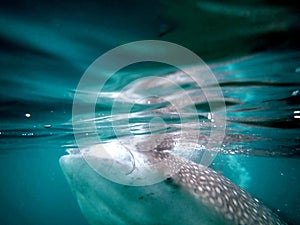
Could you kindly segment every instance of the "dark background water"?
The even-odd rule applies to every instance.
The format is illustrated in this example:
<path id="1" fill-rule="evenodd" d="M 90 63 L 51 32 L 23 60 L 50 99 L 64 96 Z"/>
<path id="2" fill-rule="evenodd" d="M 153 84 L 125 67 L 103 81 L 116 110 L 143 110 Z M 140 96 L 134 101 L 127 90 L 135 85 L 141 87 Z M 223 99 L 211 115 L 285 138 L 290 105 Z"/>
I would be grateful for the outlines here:
<path id="1" fill-rule="evenodd" d="M 235 155 L 219 154 L 213 167 L 260 198 L 270 207 L 291 224 L 300 224 L 299 180 L 299 119 L 295 118 L 294 111 L 299 110 L 300 97 L 299 9 L 293 1 L 230 1 L 226 3 L 218 1 L 127 1 L 114 0 L 104 1 L 0 1 L 0 129 L 0 194 L 1 204 L 0 223 L 5 225 L 24 224 L 86 224 L 58 165 L 58 158 L 66 153 L 66 149 L 75 148 L 70 121 L 73 95 L 79 80 L 87 67 L 100 55 L 114 47 L 132 41 L 147 39 L 165 40 L 180 44 L 194 51 L 211 66 L 219 81 L 225 96 L 228 109 L 228 128 L 233 136 L 229 136 L 229 140 L 224 149 L 228 151 L 237 150 Z M 236 141 L 234 134 L 243 134 L 243 141 Z M 263 137 L 261 141 L 254 141 L 249 136 Z"/>

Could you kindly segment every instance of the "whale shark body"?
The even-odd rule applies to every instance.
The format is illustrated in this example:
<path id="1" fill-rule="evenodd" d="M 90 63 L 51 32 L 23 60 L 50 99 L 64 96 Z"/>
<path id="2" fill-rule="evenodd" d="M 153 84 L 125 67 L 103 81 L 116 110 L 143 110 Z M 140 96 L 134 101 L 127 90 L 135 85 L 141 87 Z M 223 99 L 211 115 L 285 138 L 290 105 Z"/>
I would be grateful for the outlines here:
<path id="1" fill-rule="evenodd" d="M 90 167 L 85 158 L 80 154 L 67 155 L 60 158 L 60 164 L 69 183 L 77 198 L 80 207 L 84 215 L 91 225 L 97 225 L 103 224 L 124 225 L 166 225 L 170 224 L 175 225 L 180 225 L 184 224 L 188 225 L 229 224 L 259 224 L 263 225 L 270 224 L 285 224 L 278 216 L 265 206 L 258 200 L 226 178 L 209 168 L 200 164 L 195 163 L 166 150 L 170 146 L 165 144 L 155 145 L 151 151 L 143 152 L 142 157 L 150 158 L 153 160 L 162 160 L 164 163 L 163 172 L 166 172 L 166 179 L 160 182 L 151 185 L 141 186 L 133 186 L 120 184 L 112 181 L 98 174 L 94 169 Z M 107 159 L 92 156 L 98 165 L 106 165 Z"/>

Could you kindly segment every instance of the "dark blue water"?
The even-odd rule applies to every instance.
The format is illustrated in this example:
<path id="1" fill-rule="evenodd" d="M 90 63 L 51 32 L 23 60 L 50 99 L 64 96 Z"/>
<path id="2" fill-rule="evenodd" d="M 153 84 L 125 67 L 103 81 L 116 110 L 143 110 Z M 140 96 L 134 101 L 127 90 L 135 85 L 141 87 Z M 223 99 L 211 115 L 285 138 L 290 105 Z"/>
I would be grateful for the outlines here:
<path id="1" fill-rule="evenodd" d="M 239 3 L 234 1 L 225 4 L 215 1 L 210 2 L 132 1 L 69 2 L 1 1 L 0 6 L 0 139 L 0 209 L 0 224 L 10 225 L 87 224 L 63 175 L 58 163 L 59 157 L 76 148 L 71 121 L 72 117 L 71 113 L 74 94 L 80 78 L 89 65 L 99 56 L 111 48 L 132 41 L 147 39 L 155 39 L 175 42 L 191 49 L 207 62 L 218 80 L 224 96 L 227 109 L 227 123 L 226 134 L 223 145 L 212 167 L 260 199 L 286 221 L 291 224 L 300 224 L 300 162 L 299 155 L 300 149 L 299 120 L 300 100 L 300 52 L 298 47 L 299 27 L 298 8 L 289 3 L 263 1 L 254 3 L 249 2 Z M 166 73 L 156 64 L 146 64 L 137 68 L 129 68 L 105 86 L 112 96 L 133 80 L 152 74 L 177 77 Z M 114 138 L 112 130 L 110 113 L 114 98 L 108 96 L 105 102 L 98 102 L 96 109 L 96 125 L 100 128 L 101 138 L 108 140 Z M 134 128 L 148 120 L 145 114 L 141 118 L 132 118 L 130 126 Z M 199 113 L 207 112 L 207 102 L 200 101 L 196 103 Z M 202 117 L 204 125 L 208 118 Z M 138 110 L 145 110 L 142 105 Z"/>

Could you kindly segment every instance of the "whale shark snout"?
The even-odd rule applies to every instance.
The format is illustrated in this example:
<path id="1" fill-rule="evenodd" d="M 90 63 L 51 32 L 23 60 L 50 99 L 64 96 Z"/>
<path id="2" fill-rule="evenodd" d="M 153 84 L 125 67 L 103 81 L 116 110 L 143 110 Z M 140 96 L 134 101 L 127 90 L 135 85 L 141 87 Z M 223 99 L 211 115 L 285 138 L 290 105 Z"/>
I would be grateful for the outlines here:
<path id="1" fill-rule="evenodd" d="M 69 184 L 75 195 L 81 210 L 83 214 L 90 224 L 95 225 L 166 225 L 170 224 L 179 225 L 185 224 L 189 225 L 210 224 L 232 224 L 225 221 L 222 215 L 211 208 L 204 205 L 197 199 L 191 195 L 183 188 L 176 184 L 172 179 L 168 179 L 162 182 L 156 184 L 144 186 L 129 186 L 116 183 L 105 178 L 93 170 L 81 156 L 77 155 L 67 155 L 60 158 L 60 164 Z"/>

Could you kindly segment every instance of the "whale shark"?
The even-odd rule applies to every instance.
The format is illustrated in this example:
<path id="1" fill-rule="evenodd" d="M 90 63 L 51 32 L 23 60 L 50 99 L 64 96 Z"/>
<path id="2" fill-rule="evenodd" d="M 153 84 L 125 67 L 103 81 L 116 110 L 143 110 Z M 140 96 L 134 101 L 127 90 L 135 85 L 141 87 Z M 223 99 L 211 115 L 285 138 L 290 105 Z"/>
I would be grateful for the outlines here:
<path id="1" fill-rule="evenodd" d="M 134 146 L 139 154 L 133 153 L 135 160 L 139 161 L 138 157 L 162 164 L 156 172 L 162 173 L 164 178 L 159 182 L 142 186 L 126 185 L 113 181 L 102 175 L 88 162 L 92 160 L 102 170 L 109 167 L 108 172 L 113 173 L 114 168 L 108 166 L 111 160 L 118 162 L 120 171 L 127 169 L 128 163 L 124 158 L 118 159 L 110 159 L 103 156 L 91 155 L 87 157 L 81 153 L 65 155 L 60 158 L 60 164 L 67 180 L 76 197 L 82 213 L 91 225 L 109 224 L 118 225 L 180 225 L 185 224 L 189 225 L 230 224 L 259 224 L 263 225 L 272 224 L 287 224 L 260 201 L 232 182 L 209 167 L 199 164 L 178 155 L 171 151 L 172 145 L 172 138 L 163 138 L 157 143 L 142 142 Z M 140 169 L 137 164 L 129 173 L 124 173 L 131 179 L 139 179 L 139 174 L 134 172 Z M 100 145 L 112 149 L 117 147 L 108 142 Z M 97 145 L 92 148 L 97 150 Z"/>

